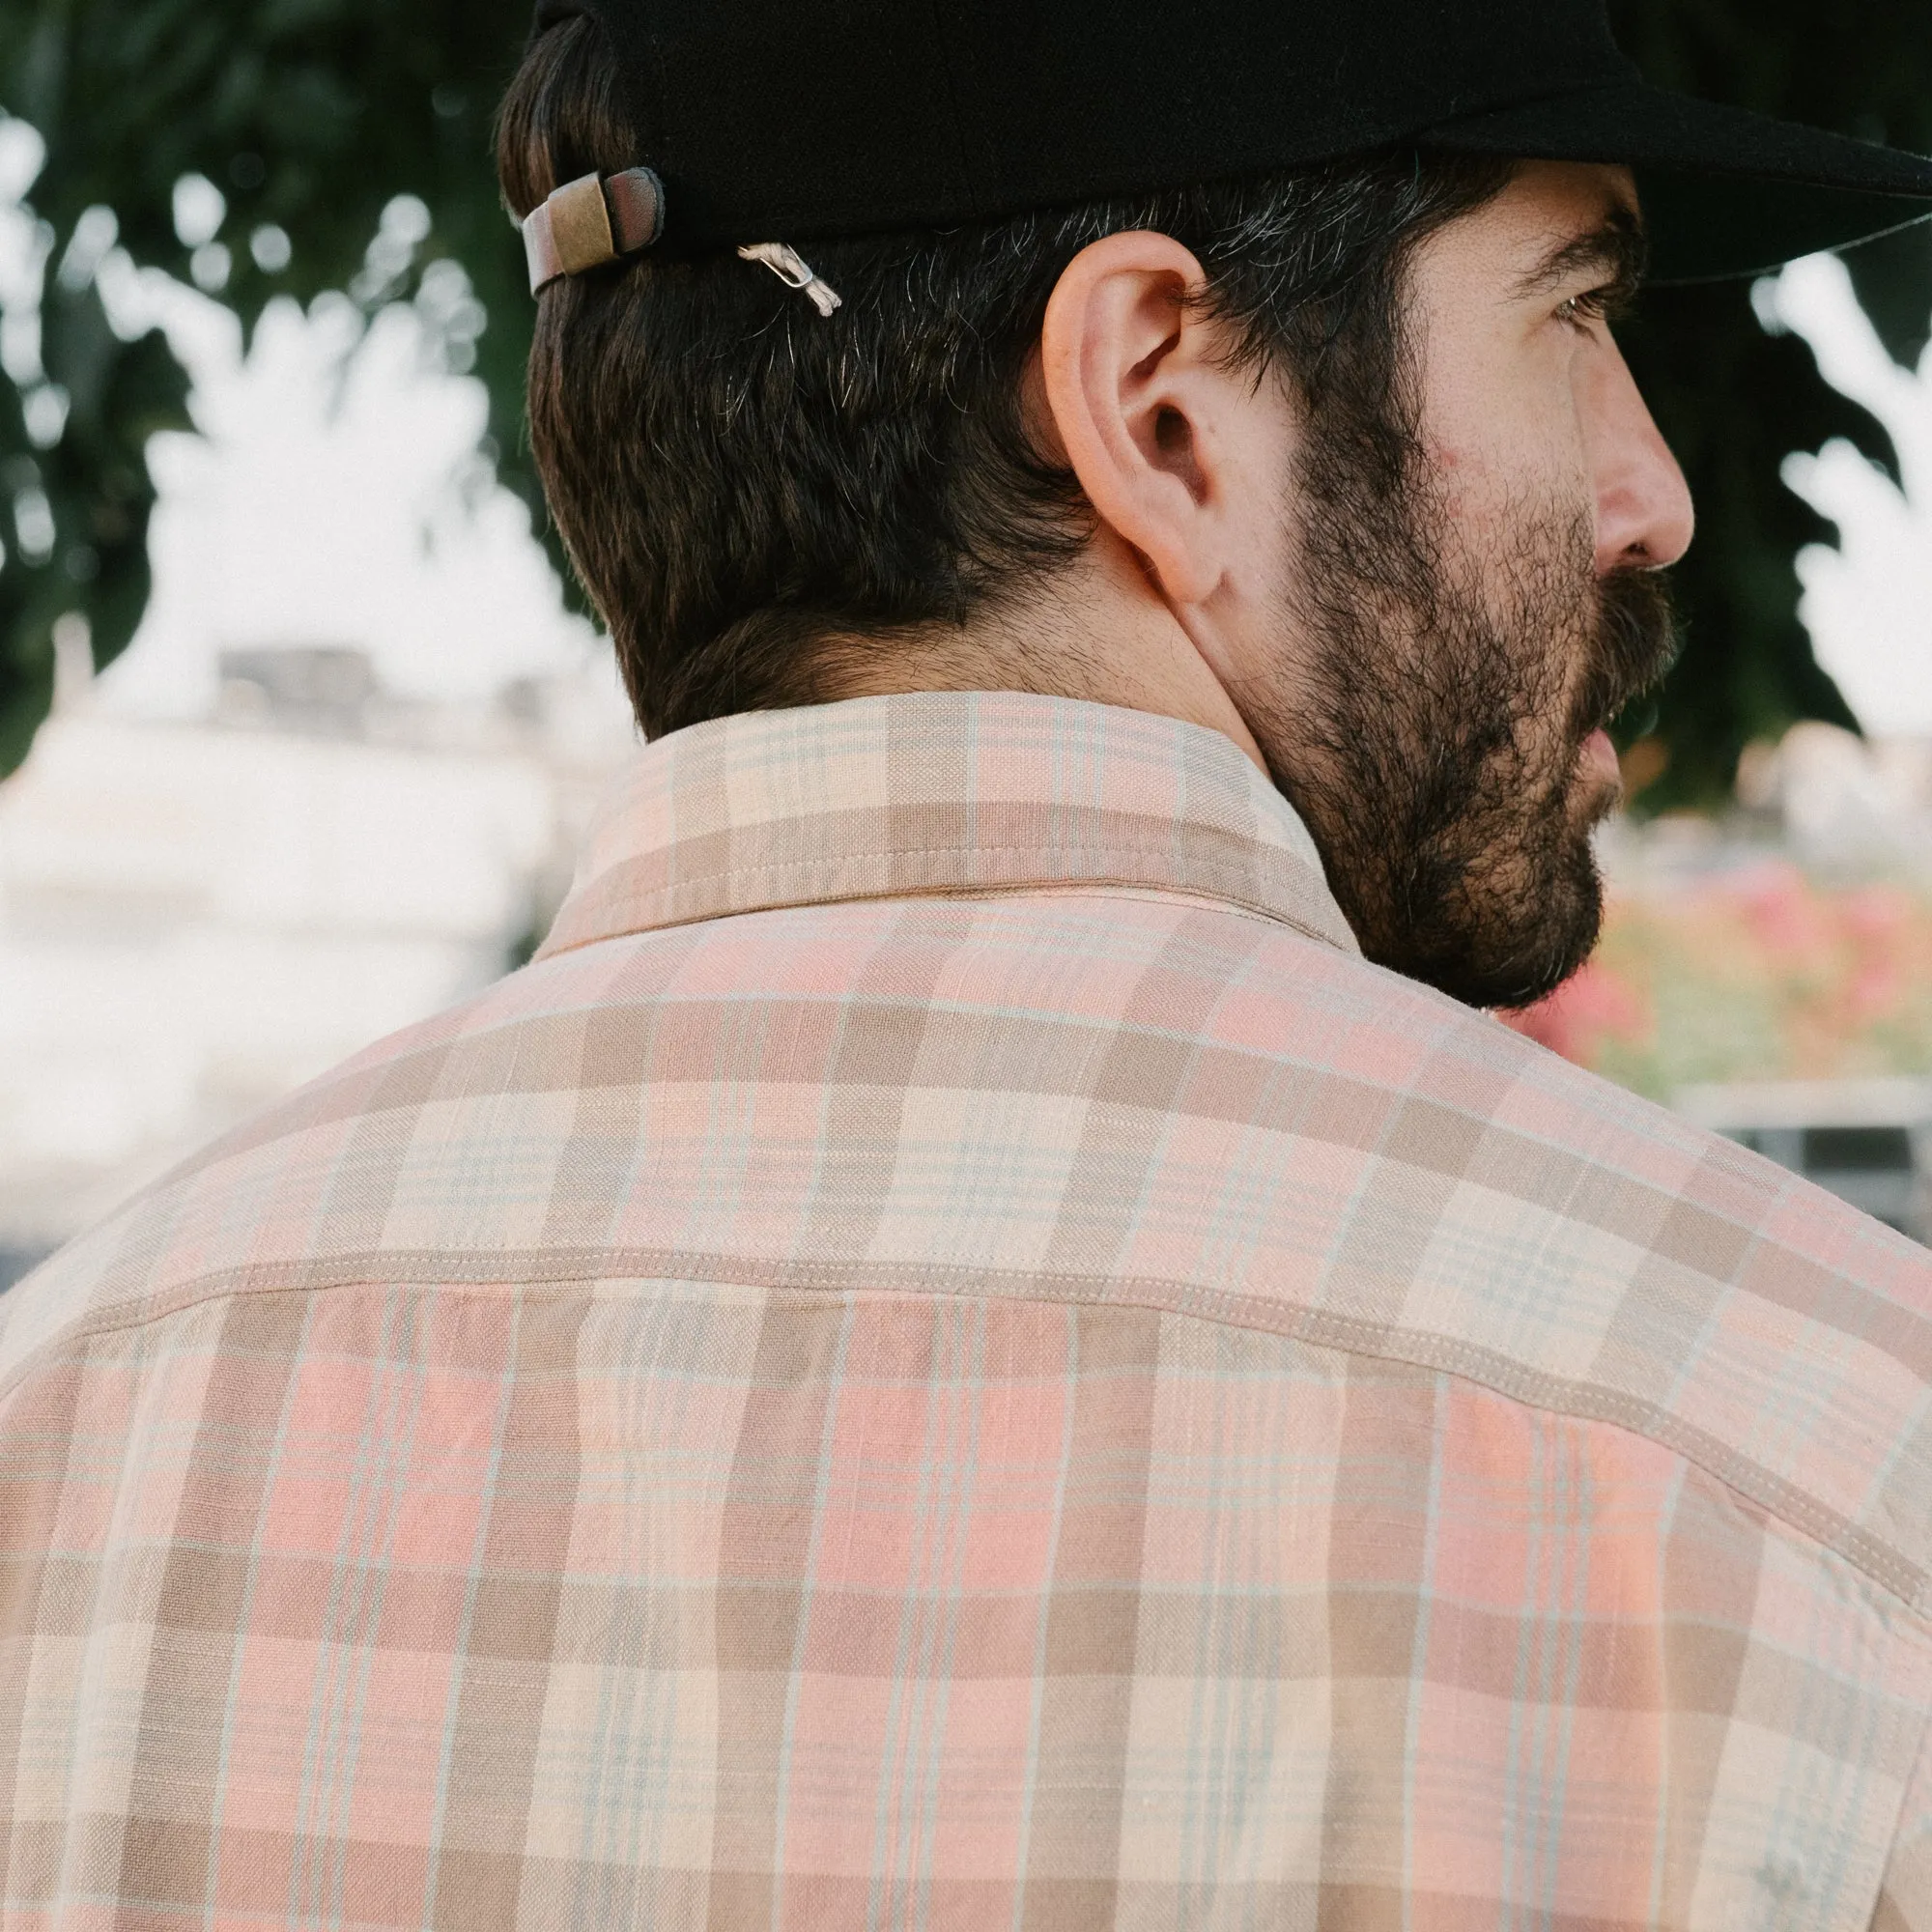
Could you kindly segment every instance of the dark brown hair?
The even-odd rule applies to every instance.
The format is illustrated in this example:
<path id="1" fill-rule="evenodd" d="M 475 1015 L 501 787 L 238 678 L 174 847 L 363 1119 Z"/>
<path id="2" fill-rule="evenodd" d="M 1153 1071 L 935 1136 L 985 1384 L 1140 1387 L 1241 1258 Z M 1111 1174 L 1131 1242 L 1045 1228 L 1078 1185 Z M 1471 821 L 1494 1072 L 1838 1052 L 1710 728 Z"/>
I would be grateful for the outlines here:
<path id="1" fill-rule="evenodd" d="M 812 702 L 834 692 L 840 652 L 890 650 L 895 638 L 999 607 L 1065 563 L 1092 535 L 1091 518 L 1072 474 L 1044 463 L 1026 433 L 1021 380 L 1058 276 L 1083 246 L 1113 231 L 1153 227 L 1191 248 L 1208 275 L 1208 306 L 1229 324 L 1237 360 L 1290 380 L 1312 410 L 1337 412 L 1389 447 L 1359 452 L 1399 489 L 1408 452 L 1391 397 L 1403 386 L 1402 268 L 1418 240 L 1499 191 L 1507 163 L 1385 153 L 1291 173 L 1035 213 L 957 229 L 816 242 L 804 252 L 845 303 L 828 320 L 761 267 L 726 256 L 652 256 L 554 284 L 541 298 L 529 366 L 529 431 L 552 512 L 580 575 L 610 629 L 639 721 L 649 736 L 736 711 Z M 650 142 L 626 112 L 599 29 L 573 17 L 535 39 L 499 112 L 497 167 L 507 203 L 520 217 L 561 183 L 650 159 Z"/>

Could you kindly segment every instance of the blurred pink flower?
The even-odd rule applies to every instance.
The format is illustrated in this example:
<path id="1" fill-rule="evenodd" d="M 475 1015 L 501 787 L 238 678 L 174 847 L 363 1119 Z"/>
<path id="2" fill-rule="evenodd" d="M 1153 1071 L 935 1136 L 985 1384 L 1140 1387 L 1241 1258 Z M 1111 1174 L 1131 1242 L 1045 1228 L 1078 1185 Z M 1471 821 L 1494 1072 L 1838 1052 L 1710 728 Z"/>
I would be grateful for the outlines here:
<path id="1" fill-rule="evenodd" d="M 1802 873 L 1788 864 L 1774 864 L 1730 885 L 1727 893 L 1739 900 L 1751 932 L 1769 961 L 1789 966 L 1817 965 L 1830 954 L 1836 939 L 1829 907 L 1821 901 Z"/>
<path id="2" fill-rule="evenodd" d="M 1895 942 L 1905 935 L 1915 910 L 1909 895 L 1895 887 L 1871 887 L 1847 892 L 1839 901 L 1840 915 L 1847 930 L 1859 939 L 1883 943 Z"/>
<path id="3" fill-rule="evenodd" d="M 1663 1098 L 1686 1079 L 1809 1077 L 1932 1071 L 1932 898 L 1892 885 L 1836 889 L 1816 885 L 1789 864 L 1774 863 L 1673 891 L 1613 898 L 1607 910 L 1604 942 L 1592 963 L 1548 1000 L 1510 1020 L 1519 1030 L 1577 1063 L 1615 1074 Z"/>
<path id="4" fill-rule="evenodd" d="M 1618 973 L 1601 959 L 1593 959 L 1559 989 L 1533 1007 L 1503 1016 L 1512 1027 L 1567 1059 L 1587 1065 L 1593 1063 L 1605 1040 L 1612 1039 L 1640 1046 L 1652 1032 L 1652 1019 L 1644 1001 Z"/>

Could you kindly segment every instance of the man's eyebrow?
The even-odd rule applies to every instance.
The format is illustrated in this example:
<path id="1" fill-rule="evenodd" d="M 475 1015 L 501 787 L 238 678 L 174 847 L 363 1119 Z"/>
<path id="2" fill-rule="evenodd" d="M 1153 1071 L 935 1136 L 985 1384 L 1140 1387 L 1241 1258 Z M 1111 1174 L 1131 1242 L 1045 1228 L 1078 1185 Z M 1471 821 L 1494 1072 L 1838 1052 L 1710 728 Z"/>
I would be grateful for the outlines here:
<path id="1" fill-rule="evenodd" d="M 1522 279 L 1519 290 L 1525 298 L 1548 294 L 1583 274 L 1602 274 L 1610 306 L 1634 299 L 1648 268 L 1649 244 L 1642 220 L 1633 208 L 1618 206 L 1594 229 L 1560 244 Z"/>

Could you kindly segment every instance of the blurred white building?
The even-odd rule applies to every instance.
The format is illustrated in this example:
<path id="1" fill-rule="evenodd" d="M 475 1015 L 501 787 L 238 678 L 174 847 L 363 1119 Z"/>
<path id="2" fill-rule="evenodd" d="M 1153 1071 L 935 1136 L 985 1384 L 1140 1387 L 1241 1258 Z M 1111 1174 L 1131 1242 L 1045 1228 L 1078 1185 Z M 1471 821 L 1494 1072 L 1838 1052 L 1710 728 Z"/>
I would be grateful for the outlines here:
<path id="1" fill-rule="evenodd" d="M 129 719 L 88 697 L 70 699 L 44 728 L 26 766 L 0 790 L 0 1271 L 53 1246 L 205 1140 L 361 1047 L 489 982 L 532 944 L 561 893 L 588 810 L 630 738 L 614 683 L 595 672 L 522 683 L 490 704 L 403 703 L 384 694 L 358 649 L 287 647 L 224 654 L 214 705 L 202 720 Z"/>
<path id="2" fill-rule="evenodd" d="M 194 379 L 196 435 L 156 438 L 155 592 L 139 638 L 98 681 L 81 626 L 63 634 L 57 707 L 21 770 L 0 785 L 0 1284 L 216 1133 L 371 1041 L 479 988 L 526 952 L 561 895 L 591 803 L 635 739 L 607 646 L 571 615 L 521 505 L 494 483 L 480 386 L 451 372 L 443 316 L 394 304 L 367 324 L 344 298 L 270 307 L 247 352 L 225 309 L 123 262 L 113 298 L 160 319 Z M 424 278 L 444 309 L 469 299 L 446 276 Z"/>

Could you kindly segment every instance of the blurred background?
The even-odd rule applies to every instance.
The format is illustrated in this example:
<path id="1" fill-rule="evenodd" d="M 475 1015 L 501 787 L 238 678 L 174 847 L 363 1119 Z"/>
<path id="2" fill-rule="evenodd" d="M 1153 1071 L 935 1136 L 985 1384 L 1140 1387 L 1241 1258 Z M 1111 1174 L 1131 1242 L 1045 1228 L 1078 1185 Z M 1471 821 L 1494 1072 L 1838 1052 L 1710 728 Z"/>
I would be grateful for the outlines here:
<path id="1" fill-rule="evenodd" d="M 491 112 L 523 45 L 529 0 L 7 0 L 0 32 L 0 1285 L 205 1139 L 367 1042 L 469 992 L 528 956 L 562 892 L 591 802 L 636 740 L 608 655 L 566 580 L 520 434 L 529 300 L 489 158 Z M 1688 648 L 1660 701 L 1618 730 L 1634 811 L 1605 838 L 1613 909 L 1600 957 L 1553 1001 L 1515 1021 L 1549 1045 L 1810 1174 L 1925 1240 L 1932 1229 L 1932 226 L 1743 286 L 1656 292 L 1624 341 L 1699 499 L 1701 538 L 1679 579 Z M 1932 153 L 1932 7 L 1901 0 L 1611 0 L 1624 45 L 1662 83 Z"/>

